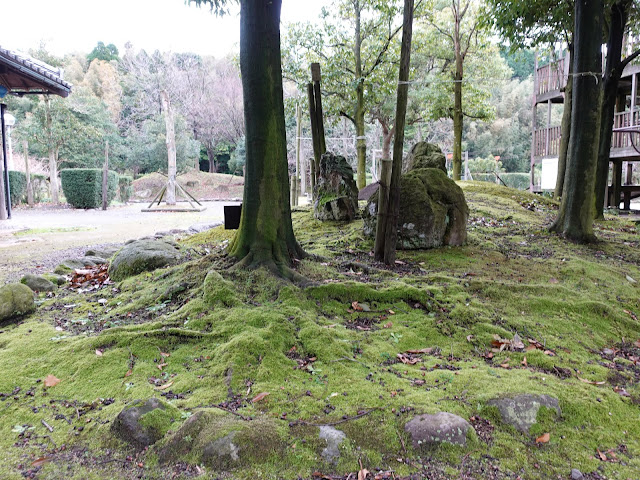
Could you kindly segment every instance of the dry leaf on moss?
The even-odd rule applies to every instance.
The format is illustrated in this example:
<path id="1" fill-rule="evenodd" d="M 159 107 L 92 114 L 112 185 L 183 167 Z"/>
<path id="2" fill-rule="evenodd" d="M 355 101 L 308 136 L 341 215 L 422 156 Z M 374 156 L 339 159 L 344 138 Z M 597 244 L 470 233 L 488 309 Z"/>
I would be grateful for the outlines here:
<path id="1" fill-rule="evenodd" d="M 61 380 L 52 375 L 48 375 L 45 379 L 44 381 L 44 385 L 47 387 L 52 387 L 58 384 Z"/>

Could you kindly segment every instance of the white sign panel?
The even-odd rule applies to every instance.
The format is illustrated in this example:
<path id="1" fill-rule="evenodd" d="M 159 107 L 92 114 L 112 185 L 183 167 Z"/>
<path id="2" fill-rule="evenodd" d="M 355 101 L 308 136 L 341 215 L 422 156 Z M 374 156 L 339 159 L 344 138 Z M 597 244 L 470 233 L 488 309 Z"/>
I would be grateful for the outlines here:
<path id="1" fill-rule="evenodd" d="M 558 168 L 558 157 L 554 158 L 543 158 L 542 161 L 541 184 L 541 190 L 555 190 Z"/>

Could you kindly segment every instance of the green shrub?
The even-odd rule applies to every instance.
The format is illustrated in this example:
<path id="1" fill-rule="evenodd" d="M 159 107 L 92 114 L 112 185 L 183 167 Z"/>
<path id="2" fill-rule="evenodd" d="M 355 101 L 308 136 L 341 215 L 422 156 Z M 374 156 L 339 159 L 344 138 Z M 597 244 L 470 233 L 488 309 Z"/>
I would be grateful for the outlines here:
<path id="1" fill-rule="evenodd" d="M 87 169 L 64 169 L 60 171 L 61 177 L 62 188 L 67 201 L 71 205 L 76 208 L 98 208 L 102 203 L 102 169 Z M 118 174 L 113 171 L 108 171 L 108 202 L 111 202 L 115 197 L 118 190 Z"/>
<path id="2" fill-rule="evenodd" d="M 24 172 L 18 171 L 13 171 L 9 170 L 8 172 L 10 188 L 10 193 L 11 205 L 15 206 L 22 202 L 26 195 L 26 176 Z"/>
<path id="3" fill-rule="evenodd" d="M 132 185 L 133 181 L 133 177 L 124 175 L 120 175 L 118 178 L 119 186 L 119 198 L 121 202 L 128 202 L 133 194 L 133 187 Z"/>

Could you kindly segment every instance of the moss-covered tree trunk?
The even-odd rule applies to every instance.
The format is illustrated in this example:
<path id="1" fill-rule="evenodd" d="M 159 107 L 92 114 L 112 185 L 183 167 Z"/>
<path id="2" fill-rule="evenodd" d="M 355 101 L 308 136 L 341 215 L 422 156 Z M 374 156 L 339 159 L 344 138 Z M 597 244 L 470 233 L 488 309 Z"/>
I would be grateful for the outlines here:
<path id="1" fill-rule="evenodd" d="M 595 191 L 595 211 L 594 215 L 596 219 L 603 218 L 605 196 L 608 180 L 610 152 L 612 140 L 612 134 L 618 86 L 624 67 L 621 60 L 624 32 L 627 22 L 629 9 L 631 5 L 631 0 L 621 0 L 611 5 L 609 31 L 607 43 L 607 59 L 603 82 L 603 96 L 601 116 L 600 134 Z"/>
<path id="2" fill-rule="evenodd" d="M 564 93 L 564 99 L 563 114 L 561 124 L 561 135 L 558 160 L 558 170 L 554 198 L 558 198 L 562 197 L 564 183 L 566 170 L 569 142 L 571 130 L 572 91 L 573 79 L 572 75 L 573 69 L 573 61 L 572 46 L 569 46 L 569 74 Z"/>
<path id="3" fill-rule="evenodd" d="M 592 33 L 601 31 L 603 8 L 602 0 L 580 0 L 575 2 L 574 55 L 574 66 L 572 112 L 568 162 L 565 177 L 563 196 L 558 216 L 551 229 L 576 242 L 587 242 L 593 240 L 594 188 L 600 128 L 600 114 L 601 100 L 600 75 L 596 72 L 601 72 L 600 36 Z"/>
<path id="4" fill-rule="evenodd" d="M 282 0 L 241 0 L 241 13 L 240 67 L 242 76 L 246 139 L 246 169 L 242 215 L 239 229 L 229 248 L 229 254 L 238 259 L 237 266 L 253 268 L 264 266 L 276 273 L 291 278 L 295 275 L 290 268 L 294 259 L 302 258 L 305 254 L 295 239 L 291 220 L 283 96 L 280 43 L 280 14 Z"/>
<path id="5" fill-rule="evenodd" d="M 452 161 L 452 178 L 457 181 L 461 179 L 462 151 L 463 113 L 462 104 L 462 90 L 463 68 L 464 59 L 463 59 L 460 30 L 463 13 L 461 15 L 459 2 L 454 2 L 453 5 L 458 7 L 454 9 L 454 34 L 453 38 L 454 42 L 455 66 L 454 83 L 454 96 L 453 125 L 454 135 Z"/>

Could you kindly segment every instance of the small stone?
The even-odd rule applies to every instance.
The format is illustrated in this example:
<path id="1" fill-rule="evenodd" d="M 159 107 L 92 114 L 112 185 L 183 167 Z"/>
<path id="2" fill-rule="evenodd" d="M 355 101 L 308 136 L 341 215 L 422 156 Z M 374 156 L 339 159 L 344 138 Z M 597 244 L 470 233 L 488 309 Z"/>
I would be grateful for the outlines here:
<path id="1" fill-rule="evenodd" d="M 584 479 L 584 477 L 581 471 L 575 468 L 571 470 L 571 480 L 580 480 Z"/>
<path id="2" fill-rule="evenodd" d="M 51 292 L 56 290 L 57 286 L 52 282 L 43 276 L 31 274 L 27 274 L 21 278 L 20 282 L 28 287 L 35 292 Z"/>
<path id="3" fill-rule="evenodd" d="M 405 425 L 405 431 L 410 434 L 414 448 L 419 448 L 426 445 L 436 445 L 444 442 L 464 446 L 466 445 L 467 433 L 471 426 L 465 419 L 454 414 L 446 412 L 440 412 L 434 415 L 427 414 L 416 416 Z"/>
<path id="4" fill-rule="evenodd" d="M 614 355 L 614 351 L 612 349 L 608 348 L 604 348 L 602 351 L 602 352 L 604 355 L 609 356 Z"/>
<path id="5" fill-rule="evenodd" d="M 346 439 L 346 435 L 341 431 L 329 426 L 321 426 L 320 429 L 319 438 L 326 441 L 327 447 L 322 450 L 321 455 L 326 462 L 336 464 L 340 456 L 340 452 L 339 448 L 341 443 Z"/>
<path id="6" fill-rule="evenodd" d="M 7 320 L 14 320 L 35 311 L 35 305 L 33 291 L 27 286 L 20 283 L 3 285 L 0 289 L 0 322 Z"/>

